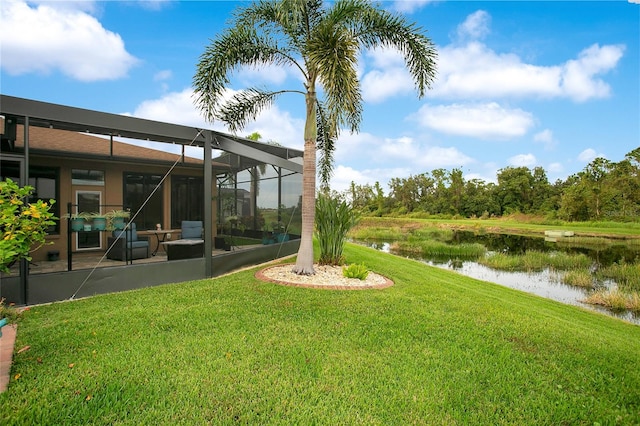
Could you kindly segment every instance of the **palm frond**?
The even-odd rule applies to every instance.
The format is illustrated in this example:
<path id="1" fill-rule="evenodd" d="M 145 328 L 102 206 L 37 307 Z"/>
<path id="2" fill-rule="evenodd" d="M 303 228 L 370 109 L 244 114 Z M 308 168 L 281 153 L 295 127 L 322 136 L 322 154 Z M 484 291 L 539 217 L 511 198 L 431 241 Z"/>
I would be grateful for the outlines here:
<path id="1" fill-rule="evenodd" d="M 254 88 L 250 88 L 237 93 L 229 100 L 224 104 L 219 107 L 218 117 L 224 121 L 232 132 L 236 132 L 242 129 L 251 121 L 255 120 L 258 114 L 266 108 L 271 106 L 277 96 L 285 92 L 282 91 L 276 92 L 270 92 Z"/>
<path id="2" fill-rule="evenodd" d="M 325 190 L 329 188 L 331 177 L 333 173 L 333 163 L 334 159 L 333 155 L 335 150 L 335 139 L 336 131 L 329 123 L 328 117 L 323 105 L 318 102 L 316 110 L 317 130 L 317 148 L 320 154 L 318 162 L 318 172 L 320 179 L 321 188 Z"/>
<path id="3" fill-rule="evenodd" d="M 201 56 L 193 81 L 196 104 L 203 113 L 208 121 L 212 121 L 216 118 L 220 118 L 219 109 L 223 101 L 223 94 L 230 82 L 229 75 L 241 66 L 258 66 L 264 64 L 272 64 L 281 65 L 295 62 L 287 49 L 282 47 L 274 40 L 264 35 L 258 34 L 255 29 L 241 26 L 236 26 L 226 31 L 209 45 Z"/>
<path id="4" fill-rule="evenodd" d="M 419 97 L 423 97 L 427 89 L 429 89 L 435 79 L 437 66 L 437 52 L 433 43 L 426 35 L 424 30 L 413 23 L 407 23 L 404 17 L 382 10 L 371 7 L 359 11 L 360 17 L 355 23 L 354 29 L 357 37 L 364 47 L 369 48 L 380 46 L 392 47 L 402 53 L 407 67 L 415 82 Z"/>

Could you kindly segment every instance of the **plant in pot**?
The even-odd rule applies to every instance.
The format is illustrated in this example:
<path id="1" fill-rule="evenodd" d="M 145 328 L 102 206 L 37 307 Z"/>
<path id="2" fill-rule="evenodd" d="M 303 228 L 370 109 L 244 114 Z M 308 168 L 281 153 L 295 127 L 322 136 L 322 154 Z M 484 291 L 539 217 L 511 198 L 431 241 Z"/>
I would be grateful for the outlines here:
<path id="1" fill-rule="evenodd" d="M 262 239 L 262 244 L 265 245 L 273 244 L 274 243 L 274 239 L 270 231 L 269 231 L 267 225 L 263 226 Z"/>
<path id="2" fill-rule="evenodd" d="M 230 251 L 233 244 L 233 234 L 237 231 L 238 217 L 234 215 L 235 216 L 230 216 L 226 218 L 224 229 L 224 251 Z"/>
<path id="3" fill-rule="evenodd" d="M 116 230 L 120 230 L 124 229 L 126 224 L 126 220 L 130 217 L 130 212 L 125 210 L 113 210 L 107 213 L 108 229 Z"/>
<path id="4" fill-rule="evenodd" d="M 96 212 L 89 214 L 89 216 L 92 222 L 92 229 L 95 230 L 102 231 L 106 229 L 107 227 L 107 216 L 104 214 Z"/>
<path id="5" fill-rule="evenodd" d="M 225 235 L 224 238 L 224 250 L 227 251 L 231 251 L 231 248 L 233 244 L 233 237 L 230 235 Z"/>
<path id="6" fill-rule="evenodd" d="M 64 219 L 70 219 L 70 227 L 72 231 L 76 232 L 83 231 L 88 217 L 88 213 L 69 213 L 71 214 L 66 214 L 61 217 Z"/>
<path id="7" fill-rule="evenodd" d="M 280 242 L 285 242 L 289 240 L 289 236 L 286 232 L 285 233 L 286 229 L 285 225 L 281 222 L 275 222 L 272 224 L 273 230 L 273 236 L 276 241 L 277 242 L 282 243 Z"/>

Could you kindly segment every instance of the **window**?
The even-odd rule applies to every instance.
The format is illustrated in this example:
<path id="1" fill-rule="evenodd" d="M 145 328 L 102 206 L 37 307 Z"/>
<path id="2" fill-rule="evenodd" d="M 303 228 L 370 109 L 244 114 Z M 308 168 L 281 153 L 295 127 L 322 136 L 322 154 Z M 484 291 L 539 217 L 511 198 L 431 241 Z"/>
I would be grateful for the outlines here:
<path id="1" fill-rule="evenodd" d="M 154 192 L 155 188 L 162 182 L 162 175 L 150 174 L 144 174 L 132 172 L 124 172 L 124 207 L 131 210 L 132 217 L 137 214 L 134 220 L 138 230 L 144 230 L 155 229 L 158 223 L 163 224 L 163 192 L 161 187 Z M 151 197 L 147 202 L 150 195 Z"/>
<path id="2" fill-rule="evenodd" d="M 204 205 L 203 201 L 204 185 L 204 181 L 202 177 L 179 176 L 172 176 L 171 201 L 171 227 L 175 229 L 180 228 L 183 220 L 203 220 Z"/>
<path id="3" fill-rule="evenodd" d="M 104 186 L 105 178 L 104 171 L 97 170 L 72 169 L 72 184 L 77 185 L 100 186 Z"/>
<path id="4" fill-rule="evenodd" d="M 58 168 L 35 166 L 29 167 L 29 177 L 28 184 L 34 188 L 30 201 L 34 202 L 38 200 L 42 200 L 48 203 L 52 199 L 56 201 L 53 205 L 50 210 L 56 217 L 60 217 L 60 206 L 58 200 L 59 172 Z M 11 161 L 2 161 L 0 168 L 1 172 L 0 181 L 9 178 L 15 182 L 20 182 L 20 172 L 19 163 Z M 48 228 L 47 232 L 50 234 L 59 234 L 59 220 L 55 224 Z"/>

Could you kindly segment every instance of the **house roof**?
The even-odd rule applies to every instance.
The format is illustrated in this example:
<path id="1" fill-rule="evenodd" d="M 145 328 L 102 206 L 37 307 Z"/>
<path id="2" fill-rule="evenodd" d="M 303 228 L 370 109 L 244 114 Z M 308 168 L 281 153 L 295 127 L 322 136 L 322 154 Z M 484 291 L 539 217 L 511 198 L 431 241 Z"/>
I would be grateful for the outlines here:
<path id="1" fill-rule="evenodd" d="M 293 161 L 289 159 L 301 159 L 303 155 L 302 151 L 257 142 L 216 131 L 143 119 L 127 116 L 84 109 L 14 97 L 0 94 L 0 113 L 15 120 L 19 124 L 29 124 L 29 128 L 37 127 L 90 133 L 118 137 L 204 147 L 209 145 L 214 149 L 220 149 L 237 156 L 232 167 L 242 169 L 255 165 L 265 163 L 276 165 L 302 174 L 302 165 L 297 161 Z"/>
<path id="2" fill-rule="evenodd" d="M 181 155 L 150 148 L 135 145 L 93 135 L 69 131 L 29 126 L 29 149 L 35 153 L 70 157 L 93 157 L 97 159 L 130 160 L 149 162 L 175 162 Z M 17 129 L 15 147 L 21 151 L 24 147 L 24 128 L 20 124 Z M 203 160 L 187 156 L 180 160 L 184 164 L 202 165 Z"/>

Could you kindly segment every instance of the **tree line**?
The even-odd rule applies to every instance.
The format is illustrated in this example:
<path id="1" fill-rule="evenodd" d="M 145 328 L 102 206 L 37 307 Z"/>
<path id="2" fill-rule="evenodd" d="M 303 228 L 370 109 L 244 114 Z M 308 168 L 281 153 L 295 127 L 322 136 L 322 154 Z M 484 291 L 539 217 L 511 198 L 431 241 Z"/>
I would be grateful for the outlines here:
<path id="1" fill-rule="evenodd" d="M 562 180 L 550 183 L 543 167 L 508 167 L 498 170 L 496 184 L 478 179 L 465 180 L 461 169 L 455 168 L 451 170 L 439 169 L 405 178 L 392 178 L 388 184 L 390 191 L 386 196 L 380 183 L 360 185 L 353 182 L 344 194 L 361 213 L 367 215 L 393 215 L 420 214 L 453 217 L 481 218 L 496 217 L 518 213 L 537 215 L 568 221 L 637 221 L 640 213 L 640 147 L 628 153 L 622 161 L 614 162 L 601 157 L 595 159 L 581 171 Z"/>

